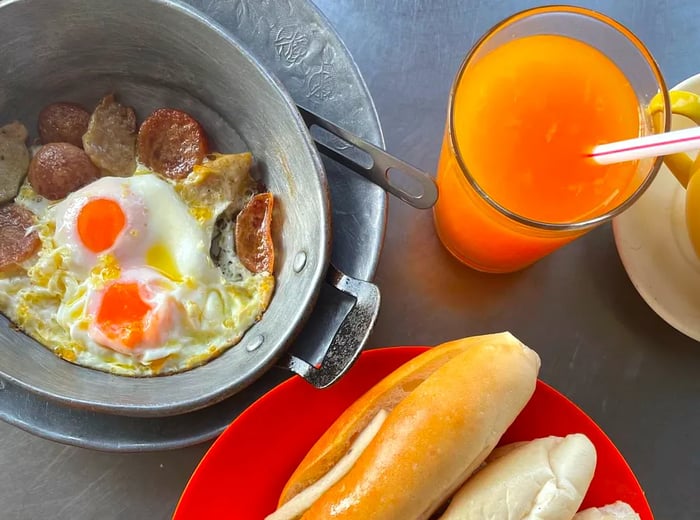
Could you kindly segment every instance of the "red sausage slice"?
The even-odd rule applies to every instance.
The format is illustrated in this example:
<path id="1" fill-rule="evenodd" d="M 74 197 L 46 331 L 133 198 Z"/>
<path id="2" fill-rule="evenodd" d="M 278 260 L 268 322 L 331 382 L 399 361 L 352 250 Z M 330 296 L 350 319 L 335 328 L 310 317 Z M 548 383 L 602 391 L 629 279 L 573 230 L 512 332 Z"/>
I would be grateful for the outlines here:
<path id="1" fill-rule="evenodd" d="M 68 143 L 78 147 L 83 147 L 82 139 L 88 128 L 88 124 L 90 119 L 90 113 L 84 108 L 78 104 L 61 102 L 48 105 L 40 112 L 38 120 L 38 130 L 42 144 L 62 142 Z"/>
<path id="2" fill-rule="evenodd" d="M 34 223 L 34 216 L 32 212 L 25 208 L 16 204 L 10 204 L 0 208 L 0 272 L 7 271 L 24 261 L 30 258 L 37 252 L 41 244 L 37 231 L 27 232 Z"/>
<path id="3" fill-rule="evenodd" d="M 168 178 L 179 179 L 186 177 L 195 165 L 201 164 L 208 152 L 208 148 L 206 135 L 201 125 L 187 113 L 173 109 L 163 108 L 155 111 L 142 123 L 138 136 L 138 155 L 141 162 L 154 171 Z"/>
<path id="4" fill-rule="evenodd" d="M 271 233 L 271 224 L 274 199 L 272 193 L 262 193 L 254 196 L 237 216 L 235 236 L 237 255 L 246 269 L 254 273 L 267 272 L 272 274 L 274 267 L 274 248 Z"/>
<path id="5" fill-rule="evenodd" d="M 104 97 L 95 109 L 90 119 L 87 131 L 83 137 L 83 147 L 93 163 L 107 175 L 123 177 L 131 176 L 136 168 L 136 116 L 133 109 L 122 105 L 116 101 L 114 95 L 110 94 Z"/>
<path id="6" fill-rule="evenodd" d="M 99 178 L 99 171 L 84 151 L 73 145 L 66 143 L 53 143 L 42 146 L 30 162 L 28 173 L 28 181 L 37 193 L 50 200 L 56 200 L 63 199 L 71 193 Z"/>

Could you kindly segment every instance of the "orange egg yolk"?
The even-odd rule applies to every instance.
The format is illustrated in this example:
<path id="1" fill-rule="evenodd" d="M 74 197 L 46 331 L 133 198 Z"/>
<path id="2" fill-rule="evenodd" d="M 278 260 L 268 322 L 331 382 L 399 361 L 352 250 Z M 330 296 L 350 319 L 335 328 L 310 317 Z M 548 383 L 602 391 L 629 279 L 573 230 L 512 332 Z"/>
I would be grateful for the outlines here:
<path id="1" fill-rule="evenodd" d="M 77 226 L 79 237 L 86 248 L 95 253 L 100 253 L 112 247 L 126 225 L 126 217 L 121 207 L 116 201 L 109 199 L 96 199 L 88 202 L 82 207 L 77 219 Z"/>
<path id="2" fill-rule="evenodd" d="M 139 283 L 133 282 L 117 282 L 110 285 L 103 294 L 101 305 L 96 317 L 97 324 L 106 337 L 127 347 L 132 348 L 142 342 L 148 314 L 153 308 L 142 299 Z"/>

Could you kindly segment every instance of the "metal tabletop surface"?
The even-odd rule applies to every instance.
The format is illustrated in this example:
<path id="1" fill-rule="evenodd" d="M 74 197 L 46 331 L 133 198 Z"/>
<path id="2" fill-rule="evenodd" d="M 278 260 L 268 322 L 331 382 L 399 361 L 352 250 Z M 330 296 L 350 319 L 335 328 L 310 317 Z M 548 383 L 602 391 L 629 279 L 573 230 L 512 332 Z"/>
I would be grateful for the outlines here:
<path id="1" fill-rule="evenodd" d="M 395 200 L 390 200 L 387 236 L 375 281 L 381 290 L 384 304 L 368 347 L 414 344 L 432 345 L 465 335 L 509 330 L 540 353 L 543 363 L 541 377 L 579 404 L 612 438 L 637 474 L 657 518 L 700 519 L 700 452 L 696 440 L 700 425 L 700 345 L 672 329 L 645 304 L 629 280 L 618 257 L 610 225 L 601 227 L 524 271 L 508 275 L 486 275 L 465 268 L 446 253 L 434 233 L 431 213 L 414 210 Z M 331 20 L 357 61 L 377 105 L 389 151 L 430 172 L 435 170 L 444 125 L 448 92 L 455 72 L 473 41 L 497 21 L 536 2 L 512 0 L 487 1 L 471 0 L 316 0 L 316 4 Z M 168 519 L 185 484 L 209 444 L 176 451 L 139 454 L 110 454 L 63 446 L 35 438 L 8 425 L 0 424 L 0 519 Z M 579 2 L 617 18 L 643 39 L 660 64 L 669 86 L 700 71 L 699 3 L 692 0 L 621 0 Z"/>

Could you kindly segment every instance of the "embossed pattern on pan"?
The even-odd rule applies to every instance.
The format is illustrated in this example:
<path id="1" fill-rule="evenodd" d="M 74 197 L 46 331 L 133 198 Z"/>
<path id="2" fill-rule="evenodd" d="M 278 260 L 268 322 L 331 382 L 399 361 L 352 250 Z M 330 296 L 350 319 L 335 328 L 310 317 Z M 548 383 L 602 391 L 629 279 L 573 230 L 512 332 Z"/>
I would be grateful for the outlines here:
<path id="1" fill-rule="evenodd" d="M 360 137 L 380 147 L 385 145 L 373 101 L 354 60 L 325 17 L 307 0 L 230 0 L 223 1 L 201 0 L 187 0 L 189 4 L 211 16 L 238 38 L 264 65 L 280 79 L 296 103 L 306 107 Z M 372 280 L 375 271 L 384 235 L 387 206 L 387 197 L 384 191 L 337 163 L 324 159 L 331 195 L 333 238 L 332 263 L 342 271 L 359 279 Z M 346 150 L 350 147 L 344 142 L 329 135 L 328 139 L 340 150 Z"/>

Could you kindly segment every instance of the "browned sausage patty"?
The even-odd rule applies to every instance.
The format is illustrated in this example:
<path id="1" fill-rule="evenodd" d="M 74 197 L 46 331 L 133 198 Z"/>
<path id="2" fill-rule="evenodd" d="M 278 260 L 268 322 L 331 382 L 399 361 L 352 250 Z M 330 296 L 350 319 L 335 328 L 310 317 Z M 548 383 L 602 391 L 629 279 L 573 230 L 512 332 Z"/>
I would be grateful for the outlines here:
<path id="1" fill-rule="evenodd" d="M 0 272 L 9 270 L 34 255 L 41 245 L 37 231 L 27 232 L 34 223 L 34 216 L 32 212 L 25 208 L 16 204 L 11 204 L 0 207 Z"/>
<path id="2" fill-rule="evenodd" d="M 123 177 L 132 176 L 136 168 L 136 116 L 134 110 L 117 102 L 113 94 L 104 97 L 95 109 L 90 118 L 88 129 L 83 138 L 83 147 L 94 164 L 104 172 L 102 174 Z"/>
<path id="3" fill-rule="evenodd" d="M 15 121 L 0 128 L 0 203 L 8 202 L 15 198 L 26 175 L 30 159 L 28 150 L 26 146 L 27 132 L 26 128 L 20 123 Z"/>
<path id="4" fill-rule="evenodd" d="M 42 146 L 30 162 L 28 173 L 28 181 L 37 193 L 50 200 L 56 200 L 63 199 L 71 193 L 99 178 L 99 171 L 84 151 L 73 145 L 66 143 L 53 143 Z"/>
<path id="5" fill-rule="evenodd" d="M 206 135 L 202 127 L 196 120 L 186 113 L 178 110 L 163 108 L 155 111 L 142 123 L 138 136 L 138 153 L 140 161 L 154 171 L 169 178 L 178 179 L 186 177 L 191 171 L 194 165 L 201 164 L 208 151 Z"/>
<path id="6" fill-rule="evenodd" d="M 82 138 L 87 130 L 90 117 L 90 113 L 80 105 L 73 103 L 60 102 L 51 104 L 47 106 L 40 112 L 38 120 L 38 130 L 42 144 L 65 142 L 82 148 Z"/>
<path id="7" fill-rule="evenodd" d="M 269 193 L 262 193 L 254 196 L 237 216 L 235 234 L 236 254 L 245 268 L 254 273 L 267 272 L 272 274 L 274 267 L 274 251 L 271 233 L 271 225 L 273 206 L 273 195 Z"/>

